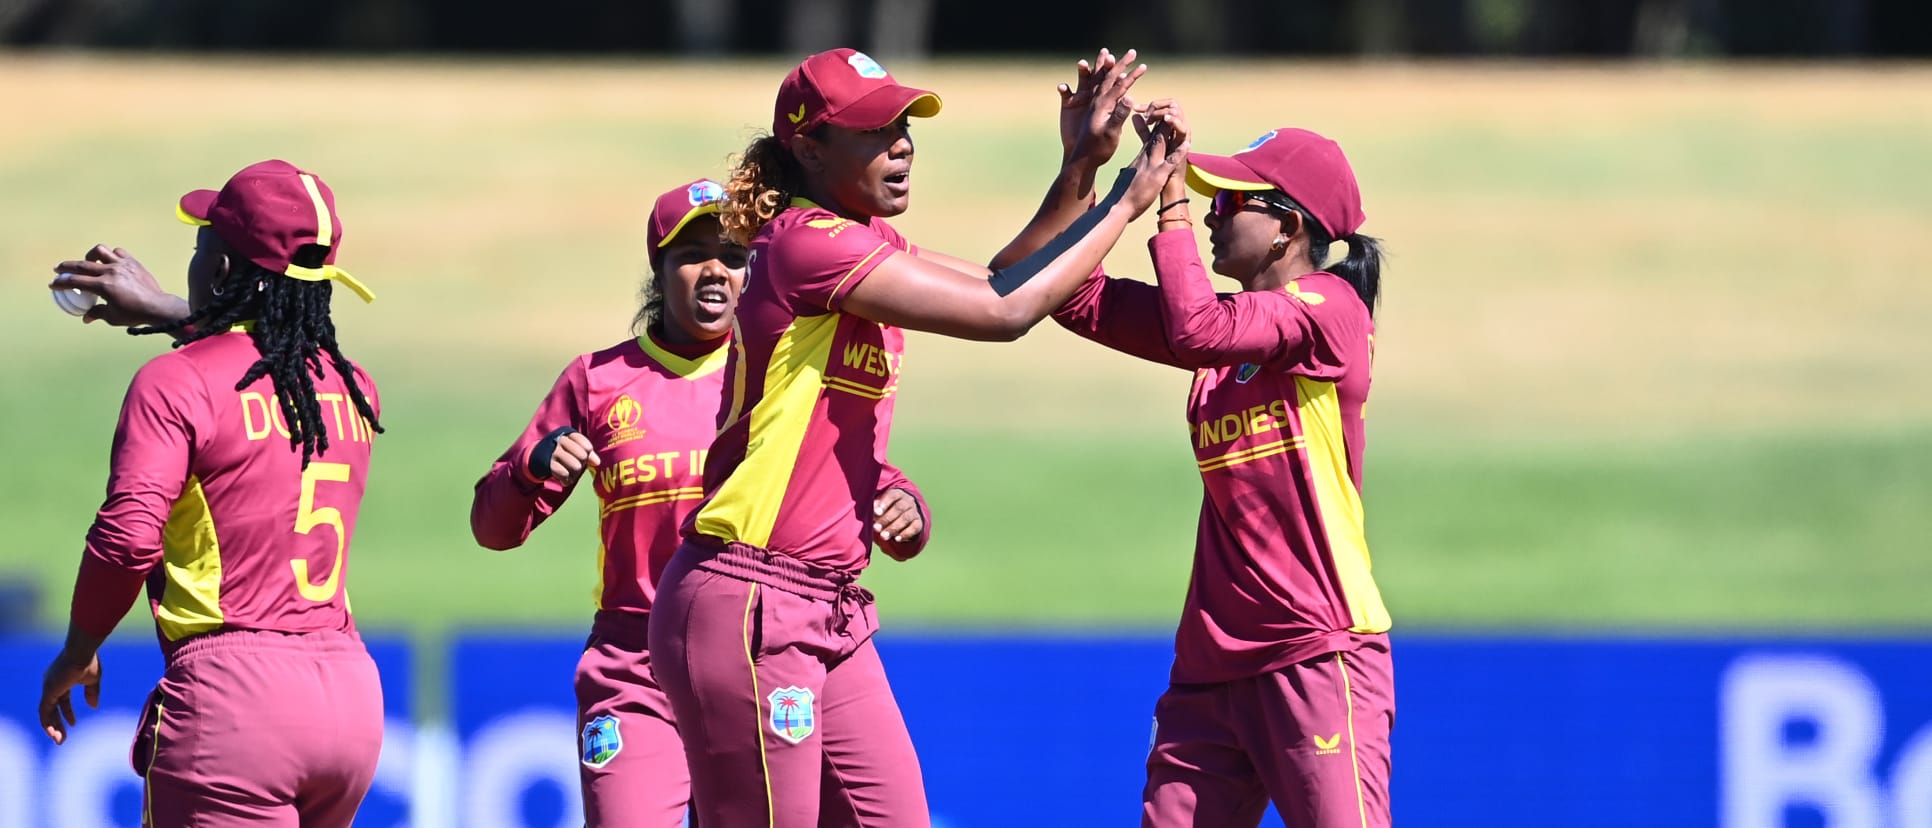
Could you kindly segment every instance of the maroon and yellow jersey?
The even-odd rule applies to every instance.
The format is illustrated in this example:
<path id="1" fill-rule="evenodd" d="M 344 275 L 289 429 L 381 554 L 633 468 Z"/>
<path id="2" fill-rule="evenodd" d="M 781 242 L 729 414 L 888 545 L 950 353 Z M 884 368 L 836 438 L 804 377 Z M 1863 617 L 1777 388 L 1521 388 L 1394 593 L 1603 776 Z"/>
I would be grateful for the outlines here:
<path id="1" fill-rule="evenodd" d="M 594 593 L 596 608 L 644 613 L 651 607 L 657 580 L 678 543 L 679 527 L 702 498 L 702 473 L 715 430 L 727 354 L 723 339 L 679 352 L 647 336 L 573 359 L 541 403 L 522 434 L 477 483 L 471 516 L 472 532 L 481 545 L 498 549 L 515 548 L 564 502 L 571 492 L 554 479 L 535 479 L 528 471 L 528 455 L 555 428 L 571 426 L 589 438 L 602 466 L 588 471 L 579 482 L 592 484 L 600 507 L 599 581 Z"/>
<path id="2" fill-rule="evenodd" d="M 903 350 L 903 332 L 841 311 L 841 301 L 884 260 L 914 248 L 883 220 L 856 223 L 799 198 L 795 204 L 765 225 L 751 244 L 746 285 L 738 306 L 724 414 L 705 477 L 706 500 L 699 508 L 687 533 L 749 544 L 823 566 L 856 573 L 867 565 L 873 536 L 872 501 L 881 480 Z"/>
<path id="3" fill-rule="evenodd" d="M 222 628 L 292 632 L 353 631 L 347 590 L 348 558 L 371 455 L 372 428 L 353 406 L 344 378 L 331 369 L 313 377 L 328 446 L 304 468 L 299 448 L 293 450 L 271 380 L 265 376 L 237 393 L 234 385 L 260 356 L 249 335 L 239 330 L 198 341 L 152 359 L 137 372 L 127 392 L 113 442 L 107 496 L 88 535 L 73 611 L 78 628 L 104 636 L 132 602 L 144 577 L 159 633 L 169 651 L 183 639 Z M 374 384 L 358 367 L 356 381 L 374 407 L 377 403 Z"/>
<path id="4" fill-rule="evenodd" d="M 1370 314 L 1348 282 L 1322 271 L 1301 276 L 1280 290 L 1213 294 L 1191 233 L 1168 231 L 1149 242 L 1160 286 L 1100 277 L 1090 279 L 1055 317 L 1073 332 L 1121 351 L 1195 372 L 1187 404 L 1188 432 L 1205 488 L 1191 581 L 1177 635 L 1173 681 L 1185 683 L 1221 682 L 1260 674 L 1347 646 L 1355 636 L 1385 633 L 1391 622 L 1370 572 L 1361 497 L 1365 404 L 1369 391 L 1374 329 Z"/>

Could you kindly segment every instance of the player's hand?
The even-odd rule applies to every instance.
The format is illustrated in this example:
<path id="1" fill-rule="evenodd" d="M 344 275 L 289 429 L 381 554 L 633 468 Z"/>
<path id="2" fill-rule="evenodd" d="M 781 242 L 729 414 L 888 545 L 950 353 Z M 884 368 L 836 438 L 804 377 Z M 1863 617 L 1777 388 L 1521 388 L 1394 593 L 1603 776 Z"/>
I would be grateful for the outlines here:
<path id="1" fill-rule="evenodd" d="M 69 691 L 76 686 L 82 686 L 85 700 L 90 708 L 99 708 L 101 665 L 97 654 L 89 655 L 84 662 L 64 649 L 48 667 L 43 677 L 43 689 L 38 711 L 39 719 L 44 731 L 56 744 L 63 744 L 67 735 L 67 728 L 77 722 Z"/>
<path id="2" fill-rule="evenodd" d="M 1111 160 L 1119 145 L 1123 129 L 1134 110 L 1134 102 L 1128 94 L 1134 84 L 1147 70 L 1146 65 L 1134 65 L 1138 53 L 1131 49 L 1118 58 L 1103 48 L 1091 64 L 1084 60 L 1076 64 L 1076 81 L 1073 85 L 1061 84 L 1058 88 L 1061 100 L 1060 131 L 1065 161 L 1083 163 L 1094 170 Z"/>
<path id="3" fill-rule="evenodd" d="M 102 321 L 114 326 L 150 325 L 163 324 L 185 318 L 189 312 L 187 301 L 164 291 L 146 267 L 123 249 L 96 245 L 80 260 L 63 261 L 53 269 L 59 275 L 48 284 L 50 289 L 78 288 L 99 296 L 103 300 L 83 315 L 83 322 Z"/>
<path id="4" fill-rule="evenodd" d="M 575 429 L 566 426 L 551 432 L 532 449 L 528 468 L 533 476 L 555 480 L 566 488 L 574 486 L 586 470 L 600 467 L 601 460 L 588 437 Z"/>
<path id="5" fill-rule="evenodd" d="M 875 499 L 875 515 L 874 526 L 875 536 L 880 542 L 881 549 L 896 560 L 905 561 L 918 554 L 916 547 L 900 546 L 918 538 L 924 531 L 924 519 L 915 497 L 908 491 L 902 488 L 891 488 Z"/>
<path id="6" fill-rule="evenodd" d="M 1177 101 L 1169 98 L 1150 102 L 1140 116 L 1147 125 L 1165 125 L 1169 132 L 1170 139 L 1185 142 L 1191 141 L 1191 134 L 1185 115 Z M 1186 182 L 1186 164 L 1177 165 L 1164 186 L 1159 201 L 1163 206 L 1189 197 Z M 1182 205 L 1162 215 L 1163 220 L 1173 218 L 1187 218 L 1189 211 Z"/>
<path id="7" fill-rule="evenodd" d="M 1135 175 L 1121 201 L 1132 210 L 1132 216 L 1137 218 L 1150 207 L 1168 185 L 1176 172 L 1184 168 L 1190 145 L 1187 141 L 1173 139 L 1170 127 L 1163 123 L 1150 123 L 1138 113 L 1134 118 L 1135 127 L 1144 142 L 1131 168 Z"/>

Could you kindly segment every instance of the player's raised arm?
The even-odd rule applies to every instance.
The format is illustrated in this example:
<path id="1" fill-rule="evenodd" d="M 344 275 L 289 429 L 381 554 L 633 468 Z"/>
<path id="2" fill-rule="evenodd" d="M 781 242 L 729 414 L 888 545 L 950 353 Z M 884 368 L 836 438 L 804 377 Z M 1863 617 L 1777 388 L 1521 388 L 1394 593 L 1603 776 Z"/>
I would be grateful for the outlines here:
<path id="1" fill-rule="evenodd" d="M 82 315 L 83 322 L 102 321 L 114 326 L 161 325 L 185 318 L 192 312 L 185 298 L 167 293 L 145 266 L 124 249 L 97 244 L 80 259 L 61 262 L 54 269 L 57 275 L 48 285 L 52 290 L 79 290 L 98 298 L 97 302 Z"/>
<path id="2" fill-rule="evenodd" d="M 913 256 L 892 256 L 879 264 L 845 298 L 843 309 L 875 322 L 966 339 L 999 341 L 1016 339 L 1065 302 L 1096 267 L 1130 221 L 1151 206 L 1167 176 L 1186 160 L 1186 144 L 1170 145 L 1164 132 L 1150 132 L 1132 166 L 1120 174 L 1107 196 L 1042 248 L 983 280 Z"/>

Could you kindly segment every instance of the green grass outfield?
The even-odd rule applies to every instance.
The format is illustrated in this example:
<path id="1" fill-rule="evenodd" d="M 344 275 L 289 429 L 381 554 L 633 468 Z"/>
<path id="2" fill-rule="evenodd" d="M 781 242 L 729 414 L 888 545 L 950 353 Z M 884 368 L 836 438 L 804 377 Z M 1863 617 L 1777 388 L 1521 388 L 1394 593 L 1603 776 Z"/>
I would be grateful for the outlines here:
<path id="1" fill-rule="evenodd" d="M 1145 91 L 1188 103 L 1207 151 L 1231 151 L 1268 126 L 1299 122 L 1339 136 L 1360 169 L 1371 225 L 1392 247 L 1371 411 L 1367 504 L 1377 577 L 1403 629 L 1932 630 L 1932 517 L 1932 279 L 1932 109 L 1932 70 L 1155 64 Z M 346 63 L 300 65 L 0 56 L 0 98 L 14 103 L 0 134 L 0 266 L 11 300 L 0 304 L 5 526 L 0 573 L 42 583 L 49 626 L 62 618 L 82 535 L 101 494 L 116 405 L 130 373 L 163 344 L 72 324 L 41 292 L 48 267 L 99 240 L 128 247 L 177 287 L 193 237 L 170 217 L 172 198 L 266 156 L 290 157 L 334 183 L 349 231 L 341 262 L 382 294 L 375 306 L 337 302 L 345 346 L 382 384 L 386 424 L 355 544 L 350 585 L 362 625 L 435 636 L 463 627 L 582 628 L 594 572 L 593 510 L 574 503 L 516 553 L 478 550 L 466 530 L 470 489 L 570 356 L 622 338 L 641 264 L 641 221 L 652 195 L 721 164 L 767 114 L 781 65 Z M 1180 604 L 1200 494 L 1179 421 L 1186 376 L 1112 356 L 1051 329 L 1006 346 L 913 336 L 892 453 L 935 502 L 937 542 L 910 565 L 882 559 L 866 577 L 893 627 L 1167 629 Z M 903 80 L 941 91 L 947 112 L 920 125 L 914 208 L 898 225 L 918 243 L 983 258 L 1025 219 L 1051 171 L 1054 65 L 962 64 L 894 67 Z M 1146 274 L 1138 225 L 1109 260 L 1117 273 Z M 1253 87 L 1282 90 L 1271 110 L 1255 110 Z"/>

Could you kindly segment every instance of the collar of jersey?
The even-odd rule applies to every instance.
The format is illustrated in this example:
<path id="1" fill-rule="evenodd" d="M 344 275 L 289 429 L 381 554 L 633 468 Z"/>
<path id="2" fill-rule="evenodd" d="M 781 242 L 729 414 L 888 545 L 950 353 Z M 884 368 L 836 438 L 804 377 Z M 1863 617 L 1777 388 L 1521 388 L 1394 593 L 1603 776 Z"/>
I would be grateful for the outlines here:
<path id="1" fill-rule="evenodd" d="M 698 379 L 719 371 L 724 367 L 732 345 L 728 342 L 696 359 L 686 358 L 671 352 L 660 346 L 647 333 L 636 337 L 637 344 L 647 356 L 684 379 Z"/>

